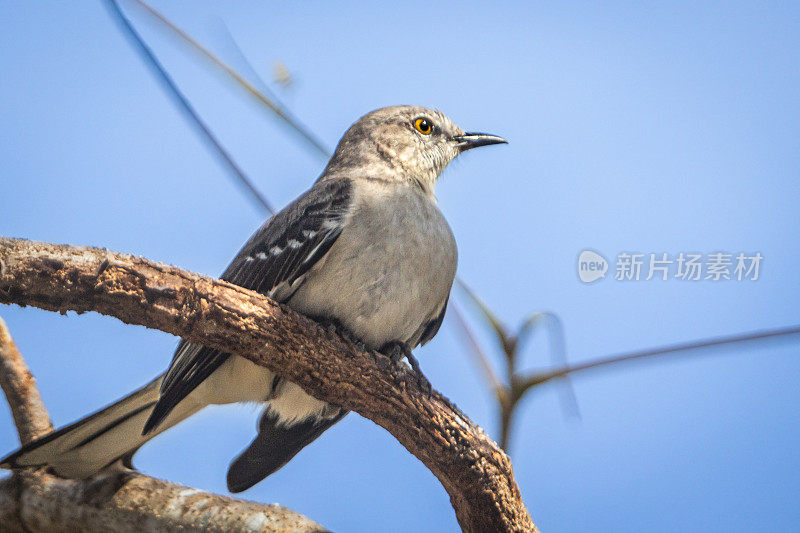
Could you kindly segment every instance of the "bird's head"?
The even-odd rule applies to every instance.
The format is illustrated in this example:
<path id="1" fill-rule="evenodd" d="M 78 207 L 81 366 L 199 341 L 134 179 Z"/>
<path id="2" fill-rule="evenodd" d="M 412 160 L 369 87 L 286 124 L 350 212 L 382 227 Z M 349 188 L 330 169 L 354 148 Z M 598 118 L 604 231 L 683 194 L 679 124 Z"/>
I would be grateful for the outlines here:
<path id="1" fill-rule="evenodd" d="M 431 195 L 437 179 L 446 166 L 461 153 L 472 148 L 508 142 L 500 137 L 490 134 L 465 132 L 440 111 L 414 106 L 394 106 L 375 110 L 362 117 L 349 128 L 340 141 L 328 167 L 328 171 L 358 168 L 362 172 L 373 173 L 378 177 L 406 180 L 415 183 Z"/>

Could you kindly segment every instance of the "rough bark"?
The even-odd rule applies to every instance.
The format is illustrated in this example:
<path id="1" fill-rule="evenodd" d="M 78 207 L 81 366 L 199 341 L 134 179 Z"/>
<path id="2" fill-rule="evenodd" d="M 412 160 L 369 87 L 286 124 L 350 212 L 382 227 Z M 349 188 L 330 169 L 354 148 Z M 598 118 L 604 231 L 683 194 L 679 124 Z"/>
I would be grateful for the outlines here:
<path id="1" fill-rule="evenodd" d="M 521 498 L 509 458 L 484 432 L 435 390 L 429 394 L 410 372 L 399 370 L 385 356 L 366 351 L 330 330 L 250 290 L 149 260 L 102 249 L 41 243 L 0 237 L 0 303 L 28 305 L 62 313 L 94 311 L 132 323 L 168 332 L 196 342 L 243 356 L 299 384 L 309 394 L 358 413 L 384 427 L 435 474 L 449 494 L 460 525 L 465 531 L 536 531 Z"/>
<path id="2" fill-rule="evenodd" d="M 6 396 L 21 443 L 24 444 L 53 430 L 50 419 L 36 385 L 35 379 L 25 363 L 10 334 L 4 321 L 0 318 L 0 387 Z"/>
<path id="3" fill-rule="evenodd" d="M 322 532 L 326 529 L 303 516 L 276 504 L 267 505 L 225 497 L 163 481 L 133 472 L 116 471 L 97 476 L 88 481 L 62 479 L 42 472 L 23 472 L 0 481 L 0 530 L 34 532 L 84 532 L 107 531 L 117 533 L 148 533 L 180 531 L 239 532 Z"/>

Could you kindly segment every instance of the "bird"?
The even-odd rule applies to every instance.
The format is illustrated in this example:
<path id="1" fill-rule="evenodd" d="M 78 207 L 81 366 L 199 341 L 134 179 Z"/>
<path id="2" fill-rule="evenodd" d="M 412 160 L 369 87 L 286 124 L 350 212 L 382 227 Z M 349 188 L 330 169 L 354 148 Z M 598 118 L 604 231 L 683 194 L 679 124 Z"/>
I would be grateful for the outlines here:
<path id="1" fill-rule="evenodd" d="M 456 240 L 436 201 L 435 186 L 445 167 L 460 154 L 473 148 L 508 142 L 497 135 L 464 131 L 438 110 L 409 105 L 380 108 L 361 117 L 345 132 L 321 175 L 308 190 L 263 224 L 248 240 L 224 272 L 221 279 L 258 292 L 306 316 L 334 326 L 372 350 L 386 354 L 401 365 L 403 357 L 421 375 L 412 349 L 433 339 L 442 324 L 456 271 L 457 253 Z M 133 454 L 149 440 L 208 405 L 247 402 L 264 404 L 256 436 L 245 450 L 230 462 L 226 483 L 230 492 L 243 492 L 283 466 L 303 448 L 346 415 L 347 410 L 312 397 L 294 383 L 242 357 L 183 340 L 178 345 L 168 370 L 146 385 L 105 408 L 27 444 L 0 461 L 0 467 L 11 469 L 46 466 L 62 477 L 84 479 L 114 465 L 131 469 Z"/>

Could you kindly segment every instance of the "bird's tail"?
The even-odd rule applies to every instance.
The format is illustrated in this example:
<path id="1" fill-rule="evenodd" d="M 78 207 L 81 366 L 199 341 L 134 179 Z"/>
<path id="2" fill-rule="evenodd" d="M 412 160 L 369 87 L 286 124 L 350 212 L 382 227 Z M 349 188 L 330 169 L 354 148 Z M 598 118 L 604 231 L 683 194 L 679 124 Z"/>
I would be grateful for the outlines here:
<path id="1" fill-rule="evenodd" d="M 158 429 L 142 436 L 142 429 L 158 398 L 163 375 L 113 404 L 91 415 L 29 443 L 0 461 L 0 467 L 10 469 L 46 465 L 54 469 L 57 474 L 69 478 L 87 478 L 120 459 L 129 461 L 139 447 L 158 434 L 199 410 L 203 406 L 192 402 L 190 397 L 177 406 Z"/>

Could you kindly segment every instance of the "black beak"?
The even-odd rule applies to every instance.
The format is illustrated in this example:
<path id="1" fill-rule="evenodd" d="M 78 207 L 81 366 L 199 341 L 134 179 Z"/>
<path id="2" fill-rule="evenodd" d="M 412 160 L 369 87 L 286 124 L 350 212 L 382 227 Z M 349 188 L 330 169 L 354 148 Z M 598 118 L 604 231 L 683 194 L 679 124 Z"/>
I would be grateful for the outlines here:
<path id="1" fill-rule="evenodd" d="M 462 152 L 473 148 L 495 144 L 504 144 L 508 142 L 504 139 L 495 135 L 484 133 L 472 132 L 468 132 L 463 135 L 453 137 L 454 138 L 460 151 Z"/>

